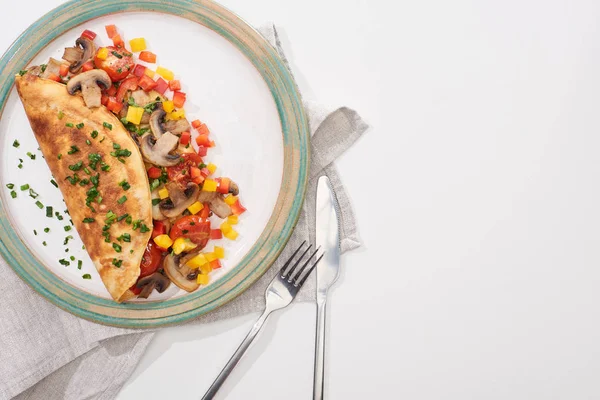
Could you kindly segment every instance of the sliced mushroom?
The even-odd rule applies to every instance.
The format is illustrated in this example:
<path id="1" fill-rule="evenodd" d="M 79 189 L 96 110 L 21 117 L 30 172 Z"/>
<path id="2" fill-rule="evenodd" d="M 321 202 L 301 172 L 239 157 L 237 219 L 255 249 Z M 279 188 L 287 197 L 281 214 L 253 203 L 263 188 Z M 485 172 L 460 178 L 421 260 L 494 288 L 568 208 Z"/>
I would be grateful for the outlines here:
<path id="1" fill-rule="evenodd" d="M 81 37 L 76 40 L 76 46 L 79 47 L 66 48 L 62 57 L 62 58 L 70 63 L 69 71 L 74 74 L 78 72 L 84 64 L 92 58 L 95 53 L 96 49 L 93 41 L 85 37 Z"/>
<path id="2" fill-rule="evenodd" d="M 161 105 L 150 115 L 149 124 L 152 132 L 157 139 L 161 137 L 166 132 L 163 127 L 163 120 L 166 115 L 166 113 Z"/>
<path id="3" fill-rule="evenodd" d="M 61 62 L 53 58 L 50 58 L 44 70 L 39 76 L 42 78 L 47 78 L 52 75 L 54 75 L 59 76 L 61 64 L 63 64 Z"/>
<path id="4" fill-rule="evenodd" d="M 137 282 L 136 287 L 143 288 L 138 297 L 147 299 L 154 289 L 156 289 L 158 293 L 162 293 L 168 288 L 170 284 L 170 279 L 158 272 L 154 273 L 141 279 Z"/>
<path id="5" fill-rule="evenodd" d="M 181 134 L 181 133 L 190 131 L 191 127 L 187 119 L 181 119 L 179 120 L 172 120 L 166 121 L 163 123 L 163 127 L 165 131 L 168 131 L 174 134 Z"/>
<path id="6" fill-rule="evenodd" d="M 239 193 L 239 188 L 237 184 L 235 182 L 231 181 L 230 180 L 229 193 L 233 195 L 233 196 L 237 196 Z"/>
<path id="7" fill-rule="evenodd" d="M 85 103 L 88 108 L 101 107 L 101 86 L 105 89 L 107 89 L 111 86 L 112 82 L 108 74 L 104 70 L 94 69 L 89 71 L 79 74 L 72 78 L 67 84 L 67 89 L 69 94 L 74 95 L 79 89 L 82 92 Z"/>
<path id="8" fill-rule="evenodd" d="M 164 271 L 171 281 L 180 288 L 189 292 L 195 291 L 199 286 L 196 281 L 196 279 L 189 279 L 193 274 L 194 270 L 188 267 L 183 261 L 183 257 L 169 254 L 164 258 L 163 265 Z"/>
<path id="9" fill-rule="evenodd" d="M 185 211 L 190 205 L 197 201 L 200 190 L 197 184 L 189 182 L 184 190 L 175 182 L 167 182 L 166 187 L 169 193 L 169 198 L 164 200 L 159 203 L 160 210 L 163 215 L 168 218 L 175 218 Z"/>
<path id="10" fill-rule="evenodd" d="M 133 92 L 132 91 L 131 96 L 135 102 L 139 107 L 144 107 L 149 103 L 151 102 L 151 99 L 147 93 L 143 90 L 137 90 Z"/>
<path id="11" fill-rule="evenodd" d="M 141 150 L 145 160 L 155 165 L 167 167 L 176 165 L 180 160 L 179 154 L 169 154 L 177 145 L 179 141 L 178 137 L 168 132 L 156 140 L 151 133 L 144 134 L 141 139 Z"/>
<path id="12" fill-rule="evenodd" d="M 157 220 L 161 221 L 166 219 L 166 217 L 161 213 L 159 205 L 161 203 L 157 203 L 157 204 L 152 206 L 152 216 L 153 220 Z M 151 197 L 153 201 L 160 198 L 158 193 L 158 189 L 154 189 L 151 193 Z"/>
<path id="13" fill-rule="evenodd" d="M 232 214 L 231 208 L 224 200 L 221 194 L 215 192 L 211 192 L 201 191 L 198 197 L 198 201 L 205 203 L 209 203 L 210 210 L 220 218 L 226 218 Z"/>

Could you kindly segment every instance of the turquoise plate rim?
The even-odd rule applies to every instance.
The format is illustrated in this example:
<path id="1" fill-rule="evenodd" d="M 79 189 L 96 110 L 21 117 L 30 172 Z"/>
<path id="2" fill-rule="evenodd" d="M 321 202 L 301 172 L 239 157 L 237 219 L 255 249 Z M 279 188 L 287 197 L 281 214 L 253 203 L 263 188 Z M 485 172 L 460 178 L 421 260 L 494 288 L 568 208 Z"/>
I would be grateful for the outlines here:
<path id="1" fill-rule="evenodd" d="M 276 205 L 267 225 L 259 238 L 238 264 L 214 284 L 177 298 L 154 302 L 138 303 L 119 303 L 92 295 L 64 282 L 42 265 L 27 248 L 11 226 L 0 196 L 0 254 L 20 277 L 36 291 L 52 303 L 73 314 L 98 323 L 129 328 L 147 328 L 180 323 L 207 313 L 227 303 L 247 289 L 270 267 L 287 243 L 299 216 L 305 196 L 308 178 L 309 148 L 309 128 L 299 91 L 289 70 L 274 48 L 252 27 L 235 14 L 213 1 L 172 0 L 167 2 L 159 0 L 72 0 L 51 11 L 36 21 L 21 34 L 0 59 L 0 117 L 14 84 L 14 76 L 30 62 L 36 54 L 53 40 L 67 31 L 92 19 L 120 12 L 158 12 L 180 16 L 201 24 L 218 33 L 240 50 L 255 66 L 267 84 L 276 104 L 282 127 L 284 147 L 284 167 L 282 185 Z"/>

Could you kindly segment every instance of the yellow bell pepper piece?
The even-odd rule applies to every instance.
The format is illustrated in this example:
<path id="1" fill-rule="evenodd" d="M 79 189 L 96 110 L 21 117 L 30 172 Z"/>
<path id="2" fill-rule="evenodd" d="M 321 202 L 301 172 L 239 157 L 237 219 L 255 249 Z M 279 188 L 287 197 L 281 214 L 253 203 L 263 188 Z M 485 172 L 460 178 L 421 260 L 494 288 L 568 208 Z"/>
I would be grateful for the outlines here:
<path id="1" fill-rule="evenodd" d="M 208 275 L 198 274 L 197 277 L 197 284 L 202 285 L 206 285 L 209 283 L 209 279 L 210 280 Z"/>
<path id="2" fill-rule="evenodd" d="M 185 118 L 185 111 L 184 109 L 180 109 L 178 110 L 177 110 L 167 114 L 166 117 L 167 120 L 179 120 Z"/>
<path id="3" fill-rule="evenodd" d="M 210 162 L 207 166 L 207 168 L 211 174 L 215 172 L 217 168 L 217 166 L 215 164 L 211 163 Z"/>
<path id="4" fill-rule="evenodd" d="M 165 101 L 162 103 L 164 111 L 167 113 L 171 113 L 175 108 L 173 101 L 169 100 L 167 101 Z"/>
<path id="5" fill-rule="evenodd" d="M 144 38 L 135 38 L 129 41 L 129 42 L 131 49 L 132 52 L 137 53 L 135 52 L 140 52 L 144 50 L 146 50 L 146 42 Z"/>
<path id="6" fill-rule="evenodd" d="M 227 196 L 224 200 L 227 204 L 231 206 L 232 205 L 239 199 L 237 198 L 239 197 L 230 195 L 231 196 Z"/>
<path id="7" fill-rule="evenodd" d="M 236 215 L 232 215 L 227 218 L 227 222 L 231 225 L 236 225 L 238 222 L 238 216 Z"/>
<path id="8" fill-rule="evenodd" d="M 205 257 L 206 259 L 209 263 L 214 260 L 217 259 L 216 255 L 213 253 L 205 253 Z"/>
<path id="9" fill-rule="evenodd" d="M 207 275 L 212 271 L 212 268 L 209 263 L 205 263 L 207 264 L 204 264 L 199 267 L 202 274 Z"/>
<path id="10" fill-rule="evenodd" d="M 214 248 L 213 252 L 215 255 L 217 259 L 224 259 L 225 255 L 225 251 L 223 247 L 218 246 L 214 246 Z"/>
<path id="11" fill-rule="evenodd" d="M 223 233 L 223 235 L 227 238 L 231 240 L 235 240 L 238 236 L 239 235 L 238 232 L 233 229 L 232 229 L 226 233 Z"/>
<path id="12" fill-rule="evenodd" d="M 153 79 L 154 79 L 156 73 L 150 69 L 148 68 L 146 68 L 144 72 L 145 75 Z"/>
<path id="13" fill-rule="evenodd" d="M 136 125 L 139 125 L 143 116 L 144 112 L 144 108 L 140 107 L 130 106 L 128 109 L 127 115 L 126 117 L 127 121 L 132 123 Z"/>
<path id="14" fill-rule="evenodd" d="M 164 249 L 168 249 L 173 243 L 173 242 L 169 236 L 170 235 L 163 234 L 162 235 L 156 236 L 154 239 L 155 244 L 160 247 Z"/>
<path id="15" fill-rule="evenodd" d="M 223 222 L 220 226 L 220 228 L 222 232 L 224 235 L 229 232 L 233 229 L 229 223 L 225 222 Z"/>
<path id="16" fill-rule="evenodd" d="M 159 66 L 156 71 L 161 76 L 168 81 L 173 80 L 174 78 L 174 73 L 171 71 L 163 67 Z"/>
<path id="17" fill-rule="evenodd" d="M 172 247 L 173 251 L 176 255 L 180 254 L 184 252 L 192 250 L 198 246 L 190 240 L 190 239 L 182 237 L 176 239 L 173 243 Z"/>
<path id="18" fill-rule="evenodd" d="M 169 197 L 169 193 L 167 188 L 165 187 L 164 187 L 158 191 L 158 192 L 160 199 L 165 199 Z"/>
<path id="19" fill-rule="evenodd" d="M 187 262 L 186 265 L 187 266 L 192 269 L 197 269 L 202 265 L 206 264 L 207 262 L 206 258 L 205 258 L 204 254 L 198 254 Z"/>
<path id="20" fill-rule="evenodd" d="M 101 60 L 106 60 L 108 56 L 108 49 L 104 47 L 103 47 L 99 49 L 96 55 L 97 58 Z"/>
<path id="21" fill-rule="evenodd" d="M 210 179 L 206 179 L 203 184 L 203 186 L 202 190 L 208 192 L 215 192 L 217 188 L 218 184 L 215 180 Z"/>
<path id="22" fill-rule="evenodd" d="M 201 211 L 204 207 L 204 205 L 198 201 L 197 201 L 191 205 L 187 208 L 190 213 L 195 215 L 196 214 Z"/>

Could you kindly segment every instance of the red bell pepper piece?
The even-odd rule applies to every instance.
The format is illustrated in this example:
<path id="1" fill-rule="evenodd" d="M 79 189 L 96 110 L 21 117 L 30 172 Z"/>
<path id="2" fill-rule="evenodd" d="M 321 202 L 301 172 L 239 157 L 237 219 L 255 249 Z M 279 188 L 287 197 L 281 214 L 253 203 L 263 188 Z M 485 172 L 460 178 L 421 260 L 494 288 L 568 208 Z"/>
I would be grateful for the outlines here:
<path id="1" fill-rule="evenodd" d="M 196 129 L 203 124 L 202 123 L 201 121 L 197 119 L 197 120 L 192 121 L 191 124 L 194 129 Z"/>
<path id="2" fill-rule="evenodd" d="M 103 94 L 101 96 L 101 104 L 105 106 L 108 104 L 109 97 L 107 95 Z"/>
<path id="3" fill-rule="evenodd" d="M 206 124 L 201 124 L 197 129 L 199 134 L 202 135 L 208 135 L 210 132 Z"/>
<path id="4" fill-rule="evenodd" d="M 209 218 L 210 210 L 209 204 L 208 203 L 204 203 L 204 207 L 200 212 L 200 217 L 205 220 Z"/>
<path id="5" fill-rule="evenodd" d="M 127 91 L 132 91 L 136 90 L 138 86 L 139 78 L 137 77 L 130 77 L 121 82 L 116 95 L 116 100 L 120 102 L 121 102 L 125 99 L 124 98 L 127 93 Z"/>
<path id="6" fill-rule="evenodd" d="M 106 94 L 109 96 L 115 96 L 117 92 L 117 88 L 113 85 L 111 85 L 109 89 L 106 90 Z"/>
<path id="7" fill-rule="evenodd" d="M 180 144 L 183 145 L 187 145 L 189 144 L 191 139 L 191 135 L 190 132 L 183 132 L 180 137 Z"/>
<path id="8" fill-rule="evenodd" d="M 181 89 L 181 85 L 179 80 L 171 80 L 169 83 L 169 89 L 174 92 L 182 90 Z"/>
<path id="9" fill-rule="evenodd" d="M 209 147 L 210 143 L 210 141 L 207 134 L 203 134 L 196 137 L 196 142 L 198 146 L 200 146 Z"/>
<path id="10" fill-rule="evenodd" d="M 92 61 L 87 61 L 89 62 L 84 63 L 82 67 L 82 71 L 85 72 L 89 71 L 93 69 L 94 69 L 94 65 Z"/>
<path id="11" fill-rule="evenodd" d="M 175 92 L 173 96 L 173 102 L 176 108 L 181 108 L 183 107 L 186 100 L 186 94 L 182 92 Z"/>
<path id="12" fill-rule="evenodd" d="M 210 173 L 210 172 L 207 167 L 200 169 L 201 174 L 205 177 L 206 177 L 211 174 Z"/>
<path id="13" fill-rule="evenodd" d="M 123 107 L 123 103 L 121 102 L 115 101 L 117 100 L 113 97 L 108 97 L 108 100 L 106 106 L 110 111 L 116 114 L 117 114 L 121 111 Z"/>
<path id="14" fill-rule="evenodd" d="M 93 41 L 96 38 L 97 34 L 92 31 L 86 29 L 81 35 L 81 37 L 85 37 L 88 38 Z"/>
<path id="15" fill-rule="evenodd" d="M 142 51 L 139 55 L 139 59 L 146 62 L 151 63 L 156 63 L 156 54 L 153 53 L 149 51 Z"/>
<path id="16" fill-rule="evenodd" d="M 199 146 L 198 151 L 198 155 L 202 157 L 203 157 L 207 155 L 207 147 L 201 146 Z"/>
<path id="17" fill-rule="evenodd" d="M 221 178 L 219 178 L 215 179 L 219 182 L 219 186 L 217 187 L 217 191 L 222 194 L 226 194 L 229 193 L 231 179 L 224 177 Z"/>
<path id="18" fill-rule="evenodd" d="M 68 75 L 69 71 L 69 65 L 65 64 L 61 64 L 60 67 L 59 72 L 59 76 L 64 77 L 65 77 Z"/>
<path id="19" fill-rule="evenodd" d="M 115 25 L 107 25 L 106 27 L 105 25 L 106 32 L 110 40 L 111 39 L 117 34 L 117 29 Z"/>
<path id="20" fill-rule="evenodd" d="M 120 48 L 124 47 L 124 42 L 120 34 L 116 34 L 111 38 L 115 47 Z"/>
<path id="21" fill-rule="evenodd" d="M 197 167 L 192 166 L 191 168 L 190 166 L 190 178 L 191 176 L 193 182 L 197 184 L 202 184 L 205 178 L 204 177 L 201 173 L 200 169 Z"/>
<path id="22" fill-rule="evenodd" d="M 146 75 L 143 75 L 139 80 L 138 84 L 143 90 L 147 92 L 153 89 L 157 86 L 157 83 L 151 78 Z"/>
<path id="23" fill-rule="evenodd" d="M 58 82 L 62 82 L 61 77 L 57 75 L 52 73 L 49 73 L 46 79 L 52 80 Z"/>
<path id="24" fill-rule="evenodd" d="M 219 259 L 216 259 L 212 261 L 211 260 L 210 264 L 209 264 L 212 269 L 213 270 L 221 268 L 222 266 Z"/>
<path id="25" fill-rule="evenodd" d="M 157 236 L 168 233 L 167 232 L 166 225 L 161 221 L 154 220 L 153 223 L 153 230 L 151 236 L 152 239 L 156 237 Z"/>
<path id="26" fill-rule="evenodd" d="M 145 75 L 145 73 L 146 67 L 140 64 L 136 64 L 132 72 L 134 76 L 141 77 Z"/>
<path id="27" fill-rule="evenodd" d="M 210 239 L 214 240 L 218 239 L 222 239 L 222 233 L 221 229 L 211 229 L 210 235 Z"/>
<path id="28" fill-rule="evenodd" d="M 246 208 L 242 206 L 239 200 L 239 198 L 232 206 L 231 204 L 231 208 L 234 215 L 239 215 L 245 212 L 246 210 Z"/>
<path id="29" fill-rule="evenodd" d="M 154 167 L 150 167 L 147 172 L 150 179 L 157 179 L 161 176 L 162 172 L 160 168 Z"/>
<path id="30" fill-rule="evenodd" d="M 156 87 L 153 89 L 162 95 L 164 95 L 164 94 L 168 87 L 168 84 L 164 79 L 160 78 L 156 81 Z"/>

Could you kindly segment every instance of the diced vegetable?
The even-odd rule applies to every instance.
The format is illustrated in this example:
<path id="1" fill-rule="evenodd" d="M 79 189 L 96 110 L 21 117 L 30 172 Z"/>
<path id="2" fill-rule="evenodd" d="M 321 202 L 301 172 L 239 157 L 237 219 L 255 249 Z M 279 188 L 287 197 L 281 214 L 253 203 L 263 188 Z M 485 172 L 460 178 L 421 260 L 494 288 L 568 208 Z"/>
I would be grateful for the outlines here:
<path id="1" fill-rule="evenodd" d="M 127 113 L 126 120 L 136 125 L 139 125 L 143 116 L 144 112 L 144 108 L 140 107 L 130 106 Z"/>
<path id="2" fill-rule="evenodd" d="M 217 259 L 223 259 L 225 256 L 225 251 L 223 247 L 218 246 L 214 246 L 214 250 L 213 251 Z"/>
<path id="3" fill-rule="evenodd" d="M 208 135 L 210 132 L 206 124 L 201 124 L 197 129 L 197 130 L 200 135 Z"/>
<path id="4" fill-rule="evenodd" d="M 145 75 L 143 75 L 140 79 L 138 84 L 143 90 L 147 92 L 155 88 L 157 84 L 154 80 L 149 77 Z"/>
<path id="5" fill-rule="evenodd" d="M 161 221 L 153 221 L 153 229 L 151 237 L 153 239 L 158 236 L 163 235 L 167 233 L 166 225 Z"/>
<path id="6" fill-rule="evenodd" d="M 164 111 L 167 113 L 171 113 L 174 109 L 174 105 L 172 101 L 168 100 L 162 103 Z"/>
<path id="7" fill-rule="evenodd" d="M 210 266 L 212 270 L 218 269 L 222 267 L 221 263 L 219 259 L 216 259 L 210 262 Z"/>
<path id="8" fill-rule="evenodd" d="M 60 67 L 59 71 L 59 75 L 62 77 L 66 77 L 68 75 L 69 71 L 69 65 L 67 64 L 61 64 Z"/>
<path id="9" fill-rule="evenodd" d="M 88 61 L 82 65 L 82 71 L 85 72 L 89 71 L 93 69 L 94 69 L 94 65 L 92 61 Z"/>
<path id="10" fill-rule="evenodd" d="M 202 274 L 202 275 L 207 276 L 212 270 L 212 269 L 209 262 L 207 262 L 199 267 Z"/>
<path id="11" fill-rule="evenodd" d="M 169 193 L 166 187 L 164 187 L 158 191 L 158 194 L 161 200 L 169 197 Z"/>
<path id="12" fill-rule="evenodd" d="M 234 215 L 240 215 L 246 211 L 246 208 L 242 206 L 239 200 L 239 198 L 232 206 L 231 204 L 231 208 Z"/>
<path id="13" fill-rule="evenodd" d="M 226 194 L 229 193 L 231 179 L 224 177 L 221 178 L 219 178 L 219 185 L 217 189 L 218 192 L 222 194 Z"/>
<path id="14" fill-rule="evenodd" d="M 190 166 L 190 176 L 193 182 L 199 185 L 203 183 L 205 178 L 204 177 L 201 173 L 200 169 L 196 167 L 192 166 L 191 168 Z"/>
<path id="15" fill-rule="evenodd" d="M 225 220 L 220 226 L 220 228 L 223 234 L 225 235 L 233 229 L 231 225 L 227 222 Z"/>
<path id="16" fill-rule="evenodd" d="M 116 114 L 117 114 L 121 111 L 123 107 L 123 103 L 121 102 L 115 101 L 117 100 L 113 97 L 108 97 L 108 100 L 106 106 L 110 111 Z"/>
<path id="17" fill-rule="evenodd" d="M 216 256 L 214 253 L 205 253 L 205 257 L 207 261 L 209 263 L 218 258 Z"/>
<path id="18" fill-rule="evenodd" d="M 202 189 L 203 191 L 210 192 L 215 192 L 217 188 L 218 185 L 217 182 L 211 179 L 206 179 L 204 182 Z"/>
<path id="19" fill-rule="evenodd" d="M 101 60 L 106 60 L 108 56 L 108 49 L 105 47 L 103 47 L 99 49 L 95 57 Z"/>
<path id="20" fill-rule="evenodd" d="M 61 82 L 62 81 L 60 77 L 61 76 L 55 75 L 57 74 L 49 73 L 46 79 L 52 80 L 57 82 Z"/>
<path id="21" fill-rule="evenodd" d="M 198 274 L 196 280 L 197 284 L 200 285 L 206 285 L 209 283 L 210 279 L 208 275 L 200 274 Z"/>
<path id="22" fill-rule="evenodd" d="M 128 91 L 132 91 L 137 89 L 139 80 L 140 79 L 136 77 L 132 77 L 123 81 L 120 85 L 116 95 L 116 100 L 120 102 L 122 102 L 124 99 Z"/>
<path id="23" fill-rule="evenodd" d="M 186 94 L 182 92 L 175 92 L 173 96 L 173 102 L 176 108 L 182 108 L 184 105 L 186 101 Z"/>
<path id="24" fill-rule="evenodd" d="M 227 222 L 231 225 L 236 225 L 238 222 L 238 215 L 232 215 L 227 218 Z"/>
<path id="25" fill-rule="evenodd" d="M 210 212 L 210 207 L 208 203 L 204 203 L 204 207 L 201 212 L 200 214 L 200 218 L 204 220 L 206 220 L 209 218 Z"/>
<path id="26" fill-rule="evenodd" d="M 202 203 L 197 201 L 196 202 L 189 206 L 187 209 L 190 213 L 194 215 L 201 211 L 204 207 Z"/>
<path id="27" fill-rule="evenodd" d="M 107 106 L 109 98 L 110 97 L 104 94 L 102 94 L 101 97 L 101 104 L 105 106 Z"/>
<path id="28" fill-rule="evenodd" d="M 201 168 L 201 173 L 204 177 L 208 177 L 206 176 L 210 175 L 210 171 L 205 167 L 206 168 Z"/>
<path id="29" fill-rule="evenodd" d="M 210 174 L 212 174 L 216 171 L 217 167 L 215 164 L 211 163 L 210 162 L 207 166 L 208 172 L 209 170 Z"/>
<path id="30" fill-rule="evenodd" d="M 96 38 L 97 34 L 92 31 L 86 29 L 81 35 L 81 37 L 85 37 L 88 38 L 93 41 Z"/>
<path id="31" fill-rule="evenodd" d="M 154 78 L 156 73 L 152 70 L 148 68 L 146 68 L 144 72 L 145 75 L 153 79 Z"/>
<path id="32" fill-rule="evenodd" d="M 223 234 L 225 237 L 231 240 L 236 240 L 237 236 L 238 238 L 239 233 L 233 229 L 232 230 L 228 232 Z"/>
<path id="33" fill-rule="evenodd" d="M 135 53 L 140 52 L 144 50 L 146 50 L 146 42 L 144 38 L 135 38 L 129 41 L 129 42 L 131 49 L 131 51 Z"/>
<path id="34" fill-rule="evenodd" d="M 113 85 L 112 84 L 108 90 L 106 90 L 106 94 L 109 96 L 115 96 L 117 93 L 118 89 Z"/>
<path id="35" fill-rule="evenodd" d="M 174 79 L 174 73 L 171 71 L 161 66 L 158 66 L 156 72 L 166 80 L 169 81 L 173 79 Z"/>
<path id="36" fill-rule="evenodd" d="M 168 87 L 168 84 L 164 79 L 160 78 L 158 80 L 157 78 L 156 84 L 157 84 L 154 90 L 161 94 L 162 96 L 165 93 Z"/>
<path id="37" fill-rule="evenodd" d="M 211 229 L 210 238 L 210 239 L 214 240 L 217 239 L 221 239 L 222 237 L 222 231 L 219 229 Z"/>
<path id="38" fill-rule="evenodd" d="M 110 39 L 112 39 L 117 33 L 117 29 L 115 25 L 108 25 L 104 27 L 109 38 Z"/>
<path id="39" fill-rule="evenodd" d="M 118 34 L 116 34 L 111 38 L 115 47 L 120 48 L 124 47 L 124 42 L 120 35 Z"/>
<path id="40" fill-rule="evenodd" d="M 184 109 L 180 109 L 178 110 L 177 110 L 167 114 L 166 117 L 167 120 L 179 120 L 185 118 L 185 113 Z"/>
<path id="41" fill-rule="evenodd" d="M 209 147 L 210 143 L 210 142 L 209 138 L 207 134 L 202 134 L 196 137 L 196 142 L 198 145 L 199 146 Z"/>
<path id="42" fill-rule="evenodd" d="M 199 154 L 202 158 L 203 157 L 207 155 L 207 147 L 201 146 L 199 146 L 198 151 L 198 156 Z"/>
<path id="43" fill-rule="evenodd" d="M 107 72 L 113 82 L 116 82 L 125 79 L 133 68 L 134 64 L 132 54 L 123 48 L 112 46 L 107 46 L 108 53 L 107 58 L 103 60 L 97 57 L 94 58 L 94 63 L 96 67 Z"/>
<path id="44" fill-rule="evenodd" d="M 171 80 L 168 85 L 169 85 L 169 89 L 174 92 L 182 90 L 181 89 L 181 85 L 179 80 Z"/>
<path id="45" fill-rule="evenodd" d="M 200 253 L 191 259 L 185 265 L 192 269 L 197 269 L 202 265 L 206 264 L 207 262 L 206 258 L 205 258 L 204 254 Z"/>
<path id="46" fill-rule="evenodd" d="M 190 132 L 183 132 L 180 136 L 180 144 L 183 145 L 187 145 L 190 143 L 191 137 L 191 136 Z"/>
<path id="47" fill-rule="evenodd" d="M 179 237 L 173 242 L 172 247 L 173 252 L 177 255 L 194 249 L 198 246 L 194 243 L 188 238 L 183 237 Z"/>
<path id="48" fill-rule="evenodd" d="M 147 172 L 149 177 L 150 178 L 154 179 L 158 179 L 161 175 L 162 172 L 160 168 L 154 167 L 150 167 Z"/>
<path id="49" fill-rule="evenodd" d="M 145 70 L 148 68 L 140 64 L 136 64 L 133 70 L 132 74 L 138 77 L 141 77 L 145 75 Z"/>
<path id="50" fill-rule="evenodd" d="M 156 55 L 153 53 L 149 51 L 142 51 L 139 55 L 139 59 L 146 62 L 151 63 L 156 63 Z"/>
<path id="51" fill-rule="evenodd" d="M 238 201 L 238 197 L 236 196 L 228 196 L 224 198 L 224 201 L 230 206 L 234 204 Z"/>
<path id="52" fill-rule="evenodd" d="M 192 127 L 195 129 L 196 129 L 202 125 L 202 122 L 199 120 L 195 120 L 191 122 Z"/>
<path id="53" fill-rule="evenodd" d="M 167 249 L 173 244 L 173 242 L 169 236 L 170 235 L 163 234 L 158 236 L 153 239 L 155 244 L 159 247 L 166 250 Z"/>

